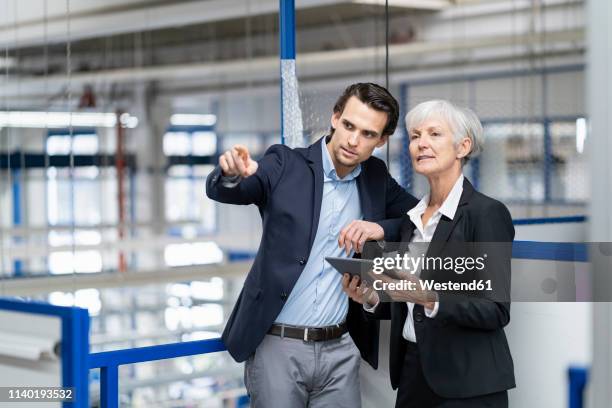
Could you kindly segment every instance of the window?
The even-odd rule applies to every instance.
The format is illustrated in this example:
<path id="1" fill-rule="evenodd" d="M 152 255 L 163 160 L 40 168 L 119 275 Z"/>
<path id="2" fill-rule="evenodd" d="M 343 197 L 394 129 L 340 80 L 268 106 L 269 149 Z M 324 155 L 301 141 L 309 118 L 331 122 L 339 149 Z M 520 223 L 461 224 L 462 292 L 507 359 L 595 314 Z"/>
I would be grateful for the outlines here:
<path id="1" fill-rule="evenodd" d="M 72 168 L 64 165 L 46 167 L 46 217 L 48 225 L 52 228 L 48 235 L 48 242 L 52 250 L 47 259 L 47 267 L 51 274 L 87 273 L 101 272 L 103 268 L 103 257 L 100 249 L 77 249 L 83 245 L 99 245 L 102 241 L 102 233 L 98 230 L 82 228 L 97 226 L 104 222 L 117 222 L 116 184 L 116 171 L 113 167 L 81 166 Z M 99 151 L 99 139 L 95 131 L 79 130 L 70 135 L 68 130 L 59 131 L 54 130 L 49 132 L 46 141 L 46 148 L 49 156 L 66 155 L 97 155 Z"/>
<path id="2" fill-rule="evenodd" d="M 209 127 L 188 127 L 174 126 L 164 135 L 163 144 L 163 149 L 166 156 L 171 157 L 171 164 L 167 170 L 165 185 L 165 217 L 171 226 L 169 231 L 171 235 L 183 238 L 192 238 L 212 233 L 216 228 L 216 207 L 214 202 L 206 197 L 204 190 L 205 179 L 214 168 L 215 157 L 217 150 L 217 134 Z M 198 242 L 200 243 L 172 244 L 166 245 L 164 252 L 165 263 L 170 266 L 182 266 L 220 262 L 224 256 L 218 246 L 212 242 Z"/>
<path id="3" fill-rule="evenodd" d="M 95 131 L 80 133 L 73 134 L 71 139 L 70 131 L 66 130 L 63 132 L 55 132 L 49 135 L 46 142 L 46 147 L 48 155 L 67 155 L 71 153 L 76 154 L 97 154 L 99 149 L 98 142 L 98 137 Z"/>

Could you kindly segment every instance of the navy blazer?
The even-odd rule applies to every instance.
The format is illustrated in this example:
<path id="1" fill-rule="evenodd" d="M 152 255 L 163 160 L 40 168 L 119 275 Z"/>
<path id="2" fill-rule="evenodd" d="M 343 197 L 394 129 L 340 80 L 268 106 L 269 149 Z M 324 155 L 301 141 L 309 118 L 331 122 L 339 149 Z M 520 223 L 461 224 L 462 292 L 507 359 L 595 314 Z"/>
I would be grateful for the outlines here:
<path id="1" fill-rule="evenodd" d="M 261 215 L 263 231 L 260 245 L 239 297 L 226 325 L 222 338 L 229 352 L 237 362 L 244 361 L 254 352 L 279 314 L 307 262 L 318 227 L 324 181 L 321 145 L 329 136 L 306 148 L 291 149 L 283 145 L 272 145 L 260 161 L 255 174 L 243 180 L 233 188 L 224 187 L 221 182 L 221 170 L 218 166 L 207 178 L 206 193 L 209 198 L 224 203 L 245 205 L 256 204 Z M 378 222 L 387 231 L 398 231 L 402 216 L 419 201 L 406 192 L 389 174 L 383 161 L 373 156 L 362 163 L 362 171 L 356 179 L 364 220 Z M 363 358 L 376 368 L 378 360 L 378 323 L 366 317 L 362 306 L 349 300 L 349 309 L 347 320 L 349 331 Z M 386 240 L 396 240 L 399 236 L 385 235 Z"/>
<path id="2" fill-rule="evenodd" d="M 426 318 L 423 305 L 415 305 L 413 311 L 414 328 L 424 376 L 432 391 L 445 398 L 468 398 L 502 391 L 515 387 L 514 367 L 504 330 L 510 319 L 511 253 L 515 233 L 510 213 L 504 204 L 475 190 L 466 177 L 455 217 L 451 220 L 444 215 L 440 220 L 427 251 L 427 257 L 457 256 L 458 245 L 447 245 L 448 242 L 482 243 L 482 248 L 487 248 L 493 252 L 486 262 L 487 278 L 493 278 L 496 289 L 494 295 L 439 292 L 439 309 L 435 318 Z M 396 389 L 400 385 L 406 348 L 403 331 L 408 311 L 406 302 L 382 303 L 368 316 L 380 319 L 391 319 L 390 348 L 390 375 L 392 387 Z M 446 271 L 423 270 L 420 277 L 438 282 L 450 281 L 468 281 L 483 278 L 476 273 L 450 274 Z M 411 242 L 415 226 L 406 214 L 400 226 L 401 242 Z M 491 243 L 507 243 L 507 245 L 497 245 Z"/>

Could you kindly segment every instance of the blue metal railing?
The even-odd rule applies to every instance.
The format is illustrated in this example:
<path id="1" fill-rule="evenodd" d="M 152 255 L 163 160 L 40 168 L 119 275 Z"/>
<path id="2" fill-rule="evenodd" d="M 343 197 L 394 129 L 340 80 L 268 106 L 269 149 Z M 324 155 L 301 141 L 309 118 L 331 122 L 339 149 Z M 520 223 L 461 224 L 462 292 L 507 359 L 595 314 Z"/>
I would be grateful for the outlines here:
<path id="1" fill-rule="evenodd" d="M 588 379 L 588 369 L 581 367 L 571 367 L 568 369 L 569 385 L 569 408 L 583 408 L 584 404 L 584 390 L 586 386 Z"/>
<path id="2" fill-rule="evenodd" d="M 530 225 L 553 224 L 578 223 L 582 223 L 587 221 L 587 217 L 584 215 L 578 215 L 574 216 L 554 217 L 538 218 L 534 218 L 514 219 L 513 222 L 514 225 Z"/>
<path id="3" fill-rule="evenodd" d="M 514 240 L 512 250 L 512 259 L 548 260 L 572 262 L 588 262 L 588 248 L 586 243 L 558 242 L 515 241 Z"/>
<path id="4" fill-rule="evenodd" d="M 89 408 L 88 381 L 86 362 L 89 351 L 89 315 L 86 309 L 75 307 L 67 307 L 51 305 L 46 303 L 16 299 L 0 299 L 0 310 L 6 310 L 41 315 L 60 317 L 62 334 L 61 349 L 61 386 L 66 387 L 74 387 L 75 398 L 73 402 L 63 402 L 61 407 L 68 408 Z"/>
<path id="5" fill-rule="evenodd" d="M 76 356 L 62 359 L 63 386 L 74 386 L 79 397 L 75 403 L 64 403 L 65 407 L 77 406 L 82 407 L 88 406 L 88 369 L 100 368 L 100 398 L 102 407 L 118 407 L 119 392 L 118 375 L 119 366 L 123 365 L 224 351 L 225 347 L 220 339 L 185 342 L 88 354 L 89 350 L 88 338 L 89 328 L 89 317 L 86 310 L 77 308 L 65 308 L 30 302 L 0 300 L 0 309 L 4 309 L 43 314 L 56 315 L 62 317 L 62 356 Z M 585 243 L 534 242 L 528 241 L 515 241 L 513 247 L 513 258 L 572 261 L 583 262 L 589 260 Z M 583 393 L 587 380 L 587 370 L 582 368 L 569 368 L 570 386 L 570 408 L 583 408 Z M 585 222 L 584 216 L 547 219 L 515 220 L 515 225 L 568 222 Z M 247 259 L 254 254 L 246 252 L 236 254 L 239 259 Z"/>
<path id="6" fill-rule="evenodd" d="M 100 402 L 102 408 L 114 408 L 118 407 L 118 368 L 122 365 L 154 361 L 171 358 L 182 357 L 217 352 L 226 350 L 226 349 L 221 339 L 207 340 L 184 342 L 137 348 L 94 353 L 90 354 L 88 362 L 89 369 L 100 368 Z"/>

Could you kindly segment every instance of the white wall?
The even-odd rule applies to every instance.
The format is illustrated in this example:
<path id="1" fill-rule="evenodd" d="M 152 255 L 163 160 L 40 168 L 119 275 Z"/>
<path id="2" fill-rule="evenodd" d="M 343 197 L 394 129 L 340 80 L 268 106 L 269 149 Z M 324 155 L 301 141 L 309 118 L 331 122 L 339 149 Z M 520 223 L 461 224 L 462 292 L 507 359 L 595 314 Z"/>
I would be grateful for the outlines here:
<path id="1" fill-rule="evenodd" d="M 61 386 L 61 360 L 57 358 L 46 358 L 36 361 L 26 359 L 0 355 L 0 387 L 57 387 Z M 0 332 L 7 334 L 12 334 L 48 339 L 56 343 L 61 340 L 61 321 L 59 317 L 44 316 L 27 314 L 20 312 L 12 312 L 1 310 L 0 315 Z M 23 407 L 25 403 L 14 403 L 2 402 L 0 406 L 10 408 L 18 408 Z M 53 403 L 36 403 L 42 408 L 50 407 L 59 408 L 61 403 L 55 402 Z"/>

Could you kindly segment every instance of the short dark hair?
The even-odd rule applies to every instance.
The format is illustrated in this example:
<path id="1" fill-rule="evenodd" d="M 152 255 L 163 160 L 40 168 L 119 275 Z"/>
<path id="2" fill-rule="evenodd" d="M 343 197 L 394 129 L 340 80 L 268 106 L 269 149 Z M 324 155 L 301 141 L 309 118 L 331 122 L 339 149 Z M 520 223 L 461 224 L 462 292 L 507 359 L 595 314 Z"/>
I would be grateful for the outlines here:
<path id="1" fill-rule="evenodd" d="M 387 113 L 387 123 L 381 135 L 393 135 L 398 122 L 399 112 L 399 106 L 397 101 L 390 93 L 387 89 L 379 85 L 372 83 L 356 83 L 347 87 L 336 102 L 333 108 L 333 114 L 337 113 L 342 114 L 348 100 L 354 96 L 367 105 L 375 110 Z M 331 127 L 330 131 L 332 135 L 335 129 Z"/>

